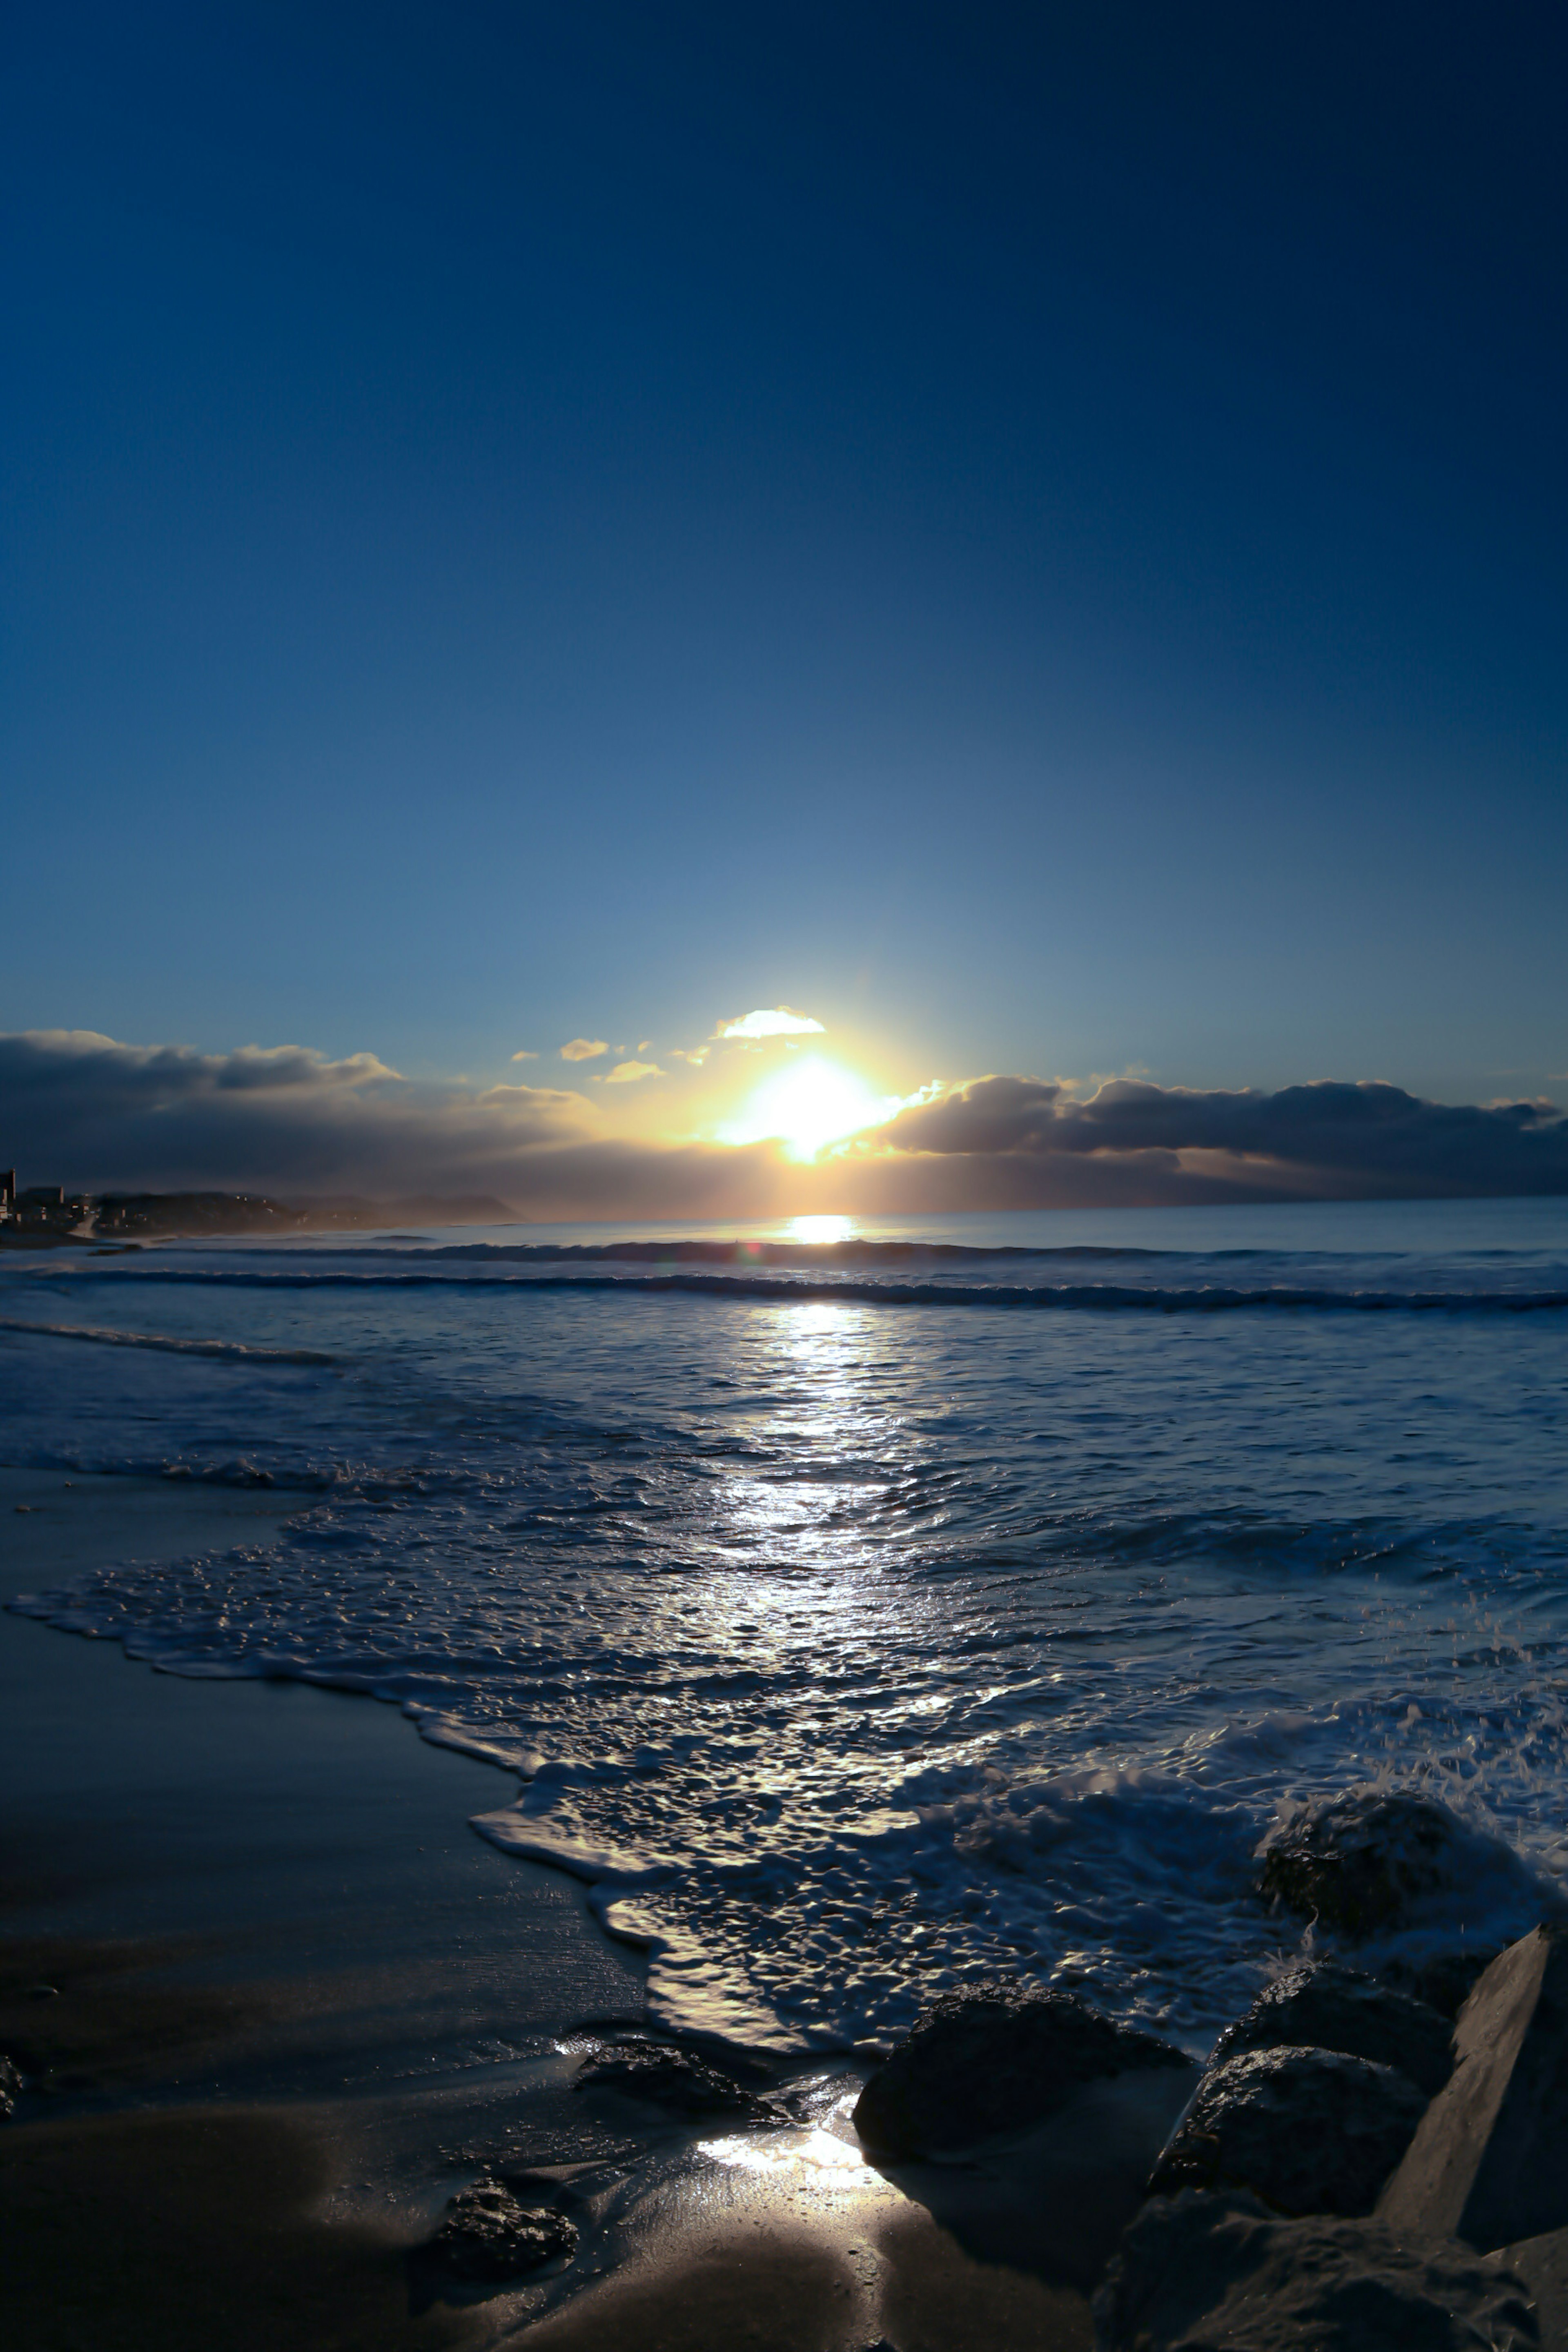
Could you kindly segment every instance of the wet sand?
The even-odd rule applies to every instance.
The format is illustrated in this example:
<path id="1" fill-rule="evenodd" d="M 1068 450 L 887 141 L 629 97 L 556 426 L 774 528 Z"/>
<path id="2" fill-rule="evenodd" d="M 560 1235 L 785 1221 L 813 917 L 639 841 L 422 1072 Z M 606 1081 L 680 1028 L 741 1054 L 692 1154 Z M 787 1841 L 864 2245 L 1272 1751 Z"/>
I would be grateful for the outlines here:
<path id="1" fill-rule="evenodd" d="M 410 2316 L 402 2251 L 391 2233 L 319 2220 L 313 2207 L 329 2177 L 322 2144 L 305 2118 L 235 2108 L 13 2125 L 0 2131 L 0 2305 L 7 2342 L 24 2352 L 277 2352 L 283 2347 L 333 2347 L 333 2352 L 439 2352 L 477 2339 L 470 2319 L 440 2307 Z"/>
<path id="2" fill-rule="evenodd" d="M 595 2014 L 641 2016 L 644 1972 L 637 1953 L 605 1937 L 588 1914 L 584 1890 L 565 1874 L 504 1856 L 468 1828 L 469 1817 L 505 1802 L 516 1785 L 510 1773 L 423 1741 L 395 1708 L 292 1682 L 185 1679 L 127 1659 L 118 1644 L 67 1634 L 0 1609 L 0 1748 L 7 1801 L 0 1857 L 6 1930 L 13 1934 L 193 1940 L 184 1972 L 194 1981 L 276 1979 L 269 2000 L 294 2018 L 272 2038 L 266 2058 L 286 2078 L 293 2037 L 302 2062 L 326 2043 L 355 2080 L 437 2054 L 458 2062 L 479 2042 L 526 2042 Z M 0 1601 L 67 1581 L 99 1560 L 172 1558 L 196 1550 L 266 1541 L 305 1498 L 174 1484 L 0 1471 Z"/>
<path id="3" fill-rule="evenodd" d="M 858 2078 L 829 2065 L 775 2090 L 795 2099 L 795 2120 L 773 2131 L 703 2135 L 610 2095 L 574 2095 L 570 2085 L 595 2023 L 643 2017 L 640 1958 L 601 1935 L 572 1879 L 499 1853 L 467 1825 L 510 1793 L 510 1775 L 423 1742 L 394 1708 L 288 1683 L 187 1681 L 127 1660 L 120 1650 L 0 1612 L 0 1753 L 8 1800 L 0 1864 L 0 2048 L 16 2051 L 35 2087 L 0 2135 L 0 2293 L 11 2338 L 37 2352 L 290 2345 L 303 2351 L 528 2341 L 542 2352 L 854 2352 L 884 2337 L 900 2352 L 1078 2351 L 1090 2341 L 1087 2294 L 1163 2122 L 1103 2089 L 1031 2143 L 969 2166 L 879 2172 L 865 2165 L 846 2120 Z M 0 1598 L 52 1585 L 110 1558 L 156 1559 L 223 1544 L 265 1542 L 303 1497 L 0 1471 Z M 405 2259 L 455 2192 L 485 2168 L 542 2168 L 582 2231 L 577 2261 L 497 2293 L 417 2310 Z"/>

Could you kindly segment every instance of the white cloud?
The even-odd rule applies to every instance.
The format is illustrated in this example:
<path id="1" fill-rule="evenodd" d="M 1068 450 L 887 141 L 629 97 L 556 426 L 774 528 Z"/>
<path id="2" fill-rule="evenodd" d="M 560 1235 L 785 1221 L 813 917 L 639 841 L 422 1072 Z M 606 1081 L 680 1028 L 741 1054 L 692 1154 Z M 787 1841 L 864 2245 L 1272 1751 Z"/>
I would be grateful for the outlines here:
<path id="1" fill-rule="evenodd" d="M 512 1062 L 521 1062 L 540 1058 L 538 1053 L 527 1050 L 521 1050 L 512 1054 L 510 1058 Z"/>
<path id="2" fill-rule="evenodd" d="M 636 1060 L 627 1060 L 618 1064 L 608 1072 L 605 1080 L 607 1084 L 632 1083 L 653 1076 L 666 1075 L 658 1065 Z"/>
<path id="3" fill-rule="evenodd" d="M 560 1049 L 561 1058 L 574 1063 L 601 1056 L 609 1051 L 607 1041 L 576 1037 L 563 1045 Z"/>
<path id="4" fill-rule="evenodd" d="M 720 1040 L 752 1040 L 773 1036 L 826 1034 L 824 1024 L 785 1006 L 754 1010 L 739 1018 L 720 1024 L 713 1034 Z"/>

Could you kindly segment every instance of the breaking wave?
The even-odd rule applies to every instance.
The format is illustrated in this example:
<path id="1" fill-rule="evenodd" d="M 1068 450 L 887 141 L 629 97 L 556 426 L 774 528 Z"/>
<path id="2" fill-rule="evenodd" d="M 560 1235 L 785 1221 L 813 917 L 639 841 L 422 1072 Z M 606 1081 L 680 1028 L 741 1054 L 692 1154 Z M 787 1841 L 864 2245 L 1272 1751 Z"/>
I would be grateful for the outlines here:
<path id="1" fill-rule="evenodd" d="M 26 1608 L 185 1675 L 281 1675 L 372 1694 L 404 1709 L 426 1737 L 489 1757 L 517 1776 L 479 1826 L 495 1843 L 577 1872 L 607 1927 L 647 1945 L 655 2011 L 665 2021 L 795 2049 L 896 2034 L 936 1990 L 1005 1975 L 1091 1985 L 1103 2003 L 1202 2046 L 1301 1935 L 1256 1898 L 1256 1849 L 1286 1809 L 1368 1780 L 1439 1794 L 1517 1868 L 1477 1875 L 1455 1919 L 1472 1940 L 1504 1935 L 1568 1874 L 1568 1363 L 1553 1307 L 1568 1307 L 1568 1216 L 1539 1252 L 1396 1253 L 1330 1245 L 1365 1228 L 1325 1212 L 1317 1251 L 1118 1251 L 1119 1263 L 1042 1252 L 1041 1283 L 1020 1282 L 1020 1253 L 737 1265 L 636 1243 L 563 1262 L 561 1252 L 199 1248 L 0 1275 L 35 1312 L 9 1322 L 0 1360 L 8 1459 L 299 1488 L 300 1507 L 270 1546 L 153 1567 L 114 1564 Z M 903 1306 L 1067 1309 L 1030 1314 L 884 1312 Z M 43 1320 L 44 1293 L 81 1320 Z"/>
<path id="2" fill-rule="evenodd" d="M 363 1273 L 346 1268 L 293 1269 L 167 1266 L 122 1276 L 121 1282 L 269 1291 L 479 1289 L 525 1294 L 555 1290 L 614 1293 L 625 1297 L 674 1295 L 789 1303 L 832 1302 L 882 1307 L 968 1307 L 1194 1315 L 1267 1309 L 1324 1312 L 1518 1315 L 1568 1310 L 1568 1290 L 1467 1289 L 1432 1291 L 1295 1286 L 1282 1283 L 1240 1287 L 1203 1283 L 1174 1286 L 895 1281 L 756 1273 L 652 1272 L 645 1275 L 531 1273 L 512 1277 L 450 1273 Z"/>
<path id="3" fill-rule="evenodd" d="M 338 1360 L 320 1350 L 269 1348 L 233 1341 L 0 1318 L 0 1331 L 90 1343 L 102 1346 L 146 1349 L 239 1362 L 274 1362 L 323 1367 Z"/>

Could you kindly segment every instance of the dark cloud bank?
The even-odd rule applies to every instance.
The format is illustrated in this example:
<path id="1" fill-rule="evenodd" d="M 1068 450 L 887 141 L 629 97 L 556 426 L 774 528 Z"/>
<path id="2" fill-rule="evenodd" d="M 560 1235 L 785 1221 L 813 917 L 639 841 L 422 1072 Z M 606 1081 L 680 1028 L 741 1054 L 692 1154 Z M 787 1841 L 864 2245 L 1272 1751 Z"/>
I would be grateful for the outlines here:
<path id="1" fill-rule="evenodd" d="M 217 1056 L 182 1047 L 132 1047 L 88 1032 L 0 1035 L 0 1160 L 17 1162 L 25 1181 L 58 1181 L 87 1190 L 252 1189 L 296 1199 L 352 1192 L 386 1200 L 412 1194 L 494 1194 L 533 1218 L 745 1218 L 813 1207 L 883 1211 L 1163 1204 L 1241 1201 L 1568 1193 L 1568 1119 L 1550 1105 L 1442 1106 L 1384 1084 L 1314 1083 L 1274 1091 L 1205 1092 L 1117 1080 L 1087 1099 L 1036 1078 L 988 1076 L 910 1109 L 820 1168 L 791 1166 L 770 1146 L 663 1146 L 604 1138 L 582 1097 L 555 1088 L 406 1082 L 368 1054 L 333 1061 L 303 1048 L 247 1049 Z"/>
<path id="2" fill-rule="evenodd" d="M 889 1174 L 951 1163 L 972 1183 L 973 1197 L 952 1206 L 1155 1204 L 1241 1200 L 1503 1196 L 1568 1193 L 1568 1119 L 1549 1104 L 1519 1102 L 1485 1107 L 1440 1105 L 1382 1083 L 1317 1082 L 1277 1090 L 1204 1091 L 1121 1080 L 1104 1085 L 1088 1100 L 1031 1077 L 987 1076 L 902 1114 L 880 1133 L 879 1143 L 897 1155 Z"/>

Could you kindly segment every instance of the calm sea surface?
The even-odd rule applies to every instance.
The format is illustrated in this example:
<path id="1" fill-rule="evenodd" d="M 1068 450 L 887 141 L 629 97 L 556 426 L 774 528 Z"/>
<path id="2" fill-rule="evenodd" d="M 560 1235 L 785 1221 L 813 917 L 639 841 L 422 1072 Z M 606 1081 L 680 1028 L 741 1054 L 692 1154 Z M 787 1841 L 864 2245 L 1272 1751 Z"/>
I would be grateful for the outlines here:
<path id="1" fill-rule="evenodd" d="M 1544 1882 L 1568 1881 L 1568 1202 L 1520 1202 L 973 1217 L 626 1234 L 663 1247 L 615 1257 L 605 1228 L 532 1229 L 0 1259 L 0 1456 L 10 1463 L 298 1486 L 301 1508 L 275 1549 L 104 1573 L 33 1610 L 187 1675 L 292 1675 L 395 1700 L 427 1733 L 506 1761 L 523 1777 L 488 1833 L 590 1876 L 607 1924 L 651 1941 L 655 2001 L 667 2020 L 797 2049 L 895 2032 L 935 1990 L 1010 1971 L 1091 1984 L 1107 2005 L 1202 2042 L 1249 1994 L 1288 1933 L 1252 1897 L 1253 1852 L 1282 1808 L 1327 1790 L 1375 1780 L 1425 1788 L 1513 1847 Z M 1509 1933 L 1530 1906 L 1479 1872 L 1431 1936 Z"/>

